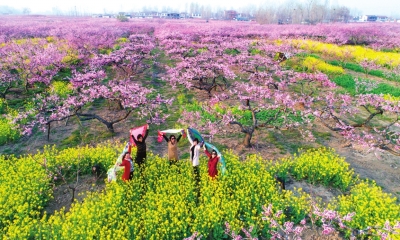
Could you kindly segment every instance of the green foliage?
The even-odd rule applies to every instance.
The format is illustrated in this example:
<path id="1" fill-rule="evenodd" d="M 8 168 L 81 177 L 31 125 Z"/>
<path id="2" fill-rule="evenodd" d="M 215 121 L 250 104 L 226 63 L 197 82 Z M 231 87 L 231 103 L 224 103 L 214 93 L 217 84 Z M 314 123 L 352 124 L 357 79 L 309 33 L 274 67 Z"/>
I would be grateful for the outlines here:
<path id="1" fill-rule="evenodd" d="M 118 15 L 117 18 L 118 21 L 123 22 L 128 22 L 129 20 L 126 16 L 122 15 Z"/>
<path id="2" fill-rule="evenodd" d="M 62 62 L 67 64 L 70 65 L 78 65 L 81 61 L 78 56 L 79 55 L 74 54 L 70 54 L 66 56 L 62 59 Z"/>
<path id="3" fill-rule="evenodd" d="M 396 73 L 392 72 L 388 72 L 385 74 L 385 78 L 392 81 L 400 82 L 400 75 L 396 75 Z"/>
<path id="4" fill-rule="evenodd" d="M 104 140 L 108 139 L 114 135 L 115 134 L 111 132 L 106 130 L 102 132 L 95 134 L 91 131 L 83 127 L 81 127 L 78 129 L 73 131 L 69 136 L 62 140 L 60 145 L 59 148 L 62 149 L 74 147 L 79 146 L 85 144 L 90 144 L 100 142 Z"/>
<path id="5" fill-rule="evenodd" d="M 297 114 L 291 113 L 288 114 L 283 112 L 278 109 L 269 109 L 265 110 L 260 110 L 260 111 L 256 113 L 256 117 L 260 124 L 261 123 L 266 122 L 271 125 L 279 127 L 283 125 L 284 122 L 289 120 L 291 122 L 299 122 L 299 123 L 303 122 L 303 120 L 300 115 L 300 112 L 295 113 Z M 232 114 L 236 116 L 241 124 L 248 125 L 252 125 L 253 121 L 252 119 L 252 115 L 251 111 L 247 110 L 243 110 L 238 107 L 232 107 L 231 110 Z"/>
<path id="6" fill-rule="evenodd" d="M 71 77 L 72 75 L 72 70 L 69 68 L 62 68 L 53 79 L 57 81 L 62 81 Z"/>
<path id="7" fill-rule="evenodd" d="M 9 120 L 5 118 L 0 117 L 0 145 L 14 141 L 18 139 L 19 139 L 20 135 L 19 131 L 17 130 L 15 125 Z"/>
<path id="8" fill-rule="evenodd" d="M 400 48 L 384 48 L 380 49 L 380 51 L 385 52 L 390 52 L 388 53 L 392 52 L 396 53 L 400 53 Z"/>
<path id="9" fill-rule="evenodd" d="M 82 139 L 81 137 L 80 130 L 75 130 L 66 138 L 61 141 L 61 147 L 65 147 L 65 148 L 69 147 L 73 147 L 78 146 L 81 142 L 82 144 Z"/>
<path id="10" fill-rule="evenodd" d="M 197 49 L 197 53 L 201 53 L 209 51 L 208 50 L 208 48 L 206 47 L 201 48 Z"/>
<path id="11" fill-rule="evenodd" d="M 73 92 L 72 85 L 72 84 L 67 82 L 61 81 L 53 81 L 50 87 L 50 92 L 56 94 L 61 98 L 65 99 L 67 96 Z"/>
<path id="12" fill-rule="evenodd" d="M 374 89 L 370 91 L 370 93 L 379 94 L 388 94 L 394 97 L 400 97 L 400 88 L 394 87 L 391 85 L 383 83 L 379 83 L 381 84 L 378 84 L 377 88 Z"/>
<path id="13" fill-rule="evenodd" d="M 334 82 L 338 85 L 342 87 L 349 93 L 352 95 L 356 95 L 356 84 L 353 76 L 348 74 L 344 75 L 341 75 L 334 78 L 333 81 Z M 376 88 L 369 91 L 359 91 L 359 93 L 363 94 L 367 93 L 380 94 L 388 94 L 394 97 L 399 97 L 400 95 L 400 88 L 394 87 L 391 85 L 384 83 L 379 83 Z"/>
<path id="14" fill-rule="evenodd" d="M 237 55 L 241 53 L 238 49 L 236 49 L 228 48 L 224 50 L 224 54 L 225 53 L 229 55 Z"/>
<path id="15" fill-rule="evenodd" d="M 351 188 L 349 195 L 339 196 L 337 202 L 334 204 L 339 212 L 343 214 L 354 212 L 356 213 L 351 222 L 347 225 L 353 228 L 360 229 L 365 229 L 372 226 L 375 227 L 382 228 L 387 220 L 393 225 L 395 221 L 400 219 L 400 205 L 396 204 L 396 198 L 382 191 L 382 189 L 373 182 L 363 181 Z M 376 234 L 376 230 L 372 228 L 370 231 Z"/>
<path id="16" fill-rule="evenodd" d="M 1 98 L 0 99 L 0 114 L 5 114 L 7 110 L 7 101 L 5 99 Z"/>
<path id="17" fill-rule="evenodd" d="M 20 138 L 20 133 L 16 128 L 15 124 L 13 124 L 11 120 L 10 121 L 11 116 L 15 116 L 17 112 L 16 111 L 9 108 L 5 99 L 0 98 L 0 145 L 2 145 L 16 140 Z M 5 117 L 5 113 L 9 115 L 9 118 Z"/>
<path id="18" fill-rule="evenodd" d="M 269 171 L 272 176 L 280 177 L 281 179 L 288 180 L 289 174 L 294 163 L 292 158 L 281 158 L 283 159 L 278 159 L 274 161 L 270 161 L 266 163 L 268 171 Z"/>
<path id="19" fill-rule="evenodd" d="M 33 156 L 33 159 L 38 162 L 43 162 L 43 159 L 46 159 L 47 167 L 51 172 L 55 172 L 59 166 L 63 166 L 62 172 L 67 177 L 72 175 L 76 173 L 77 169 L 80 169 L 80 174 L 84 175 L 85 174 L 91 173 L 91 167 L 96 163 L 102 164 L 105 168 L 113 165 L 117 158 L 117 152 L 119 155 L 119 149 L 123 148 L 120 143 L 113 144 L 110 142 L 104 143 L 106 144 L 101 144 L 96 147 L 85 146 L 76 148 L 68 148 L 63 150 L 59 150 L 54 146 L 45 146 L 44 151 L 40 152 Z"/>
<path id="20" fill-rule="evenodd" d="M 329 132 L 322 132 L 314 131 L 312 132 L 313 134 L 316 138 L 320 138 L 324 140 L 330 140 L 332 136 L 333 135 Z"/>
<path id="21" fill-rule="evenodd" d="M 352 75 L 346 74 L 347 75 L 342 75 L 336 76 L 333 80 L 338 86 L 343 87 L 346 91 L 352 95 L 355 95 L 356 91 L 355 93 L 356 86 L 355 88 L 355 83 L 354 79 Z"/>
<path id="22" fill-rule="evenodd" d="M 317 59 L 321 59 L 321 57 L 319 55 L 311 53 L 301 52 L 303 53 L 299 53 L 295 55 L 298 57 L 303 58 L 312 57 Z"/>
<path id="23" fill-rule="evenodd" d="M 121 44 L 129 42 L 129 39 L 124 37 L 120 37 L 122 38 L 119 38 L 115 41 L 119 44 Z"/>
<path id="24" fill-rule="evenodd" d="M 265 51 L 255 48 L 251 48 L 247 51 L 252 55 L 262 55 L 264 52 Z"/>
<path id="25" fill-rule="evenodd" d="M 179 105 L 181 106 L 188 103 L 188 99 L 186 94 L 182 93 L 181 93 L 177 95 L 176 99 Z"/>
<path id="26" fill-rule="evenodd" d="M 100 48 L 99 51 L 100 55 L 101 54 L 109 55 L 113 50 L 114 49 L 108 48 Z"/>
<path id="27" fill-rule="evenodd" d="M 331 60 L 333 61 L 328 61 L 329 64 L 336 66 L 340 66 L 347 69 L 358 72 L 365 73 L 365 69 L 360 65 L 355 63 L 350 62 L 346 62 L 342 63 L 340 61 L 336 60 Z M 367 72 L 370 76 L 371 75 L 383 78 L 387 78 L 382 70 L 367 70 Z"/>
<path id="28" fill-rule="evenodd" d="M 332 185 L 333 186 L 339 188 L 344 191 L 353 183 L 353 177 L 354 171 L 349 169 L 349 164 L 341 157 L 335 153 L 333 149 L 319 148 L 321 149 L 311 149 L 299 155 L 294 157 L 294 162 L 293 167 L 291 172 L 295 178 L 300 179 L 305 179 L 311 183 L 320 183 L 326 186 Z"/>
<path id="29" fill-rule="evenodd" d="M 385 73 L 383 71 L 379 70 L 370 70 L 369 69 L 368 74 L 379 77 L 383 78 L 387 78 L 385 76 Z"/>
<path id="30" fill-rule="evenodd" d="M 16 98 L 14 99 L 8 99 L 7 102 L 8 109 L 18 109 L 22 108 L 23 109 L 25 104 L 25 100 L 23 99 Z"/>
<path id="31" fill-rule="evenodd" d="M 266 141 L 274 145 L 275 145 L 275 147 L 279 149 L 281 154 L 285 154 L 287 151 L 285 146 L 283 142 L 282 141 L 281 142 L 277 133 L 272 131 L 268 131 L 268 134 L 266 138 Z"/>
<path id="32" fill-rule="evenodd" d="M 336 66 L 340 66 L 345 68 L 351 70 L 358 72 L 364 72 L 364 68 L 360 65 L 355 63 L 348 62 L 344 62 L 343 64 L 338 60 L 332 60 L 327 62 L 330 64 Z"/>
<path id="33" fill-rule="evenodd" d="M 183 106 L 182 107 L 188 112 L 200 112 L 201 117 L 200 122 L 204 123 L 208 121 L 215 122 L 218 120 L 217 116 L 203 109 L 202 104 L 196 101 L 192 102 L 194 103 L 187 104 Z"/>

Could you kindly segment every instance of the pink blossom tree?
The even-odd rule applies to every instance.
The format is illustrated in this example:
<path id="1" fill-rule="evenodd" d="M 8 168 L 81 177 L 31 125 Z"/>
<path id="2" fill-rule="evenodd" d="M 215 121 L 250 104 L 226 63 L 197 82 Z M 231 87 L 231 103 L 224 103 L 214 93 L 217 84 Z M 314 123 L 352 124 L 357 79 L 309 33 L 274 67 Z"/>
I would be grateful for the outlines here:
<path id="1" fill-rule="evenodd" d="M 36 96 L 33 100 L 33 107 L 20 114 L 14 121 L 24 128 L 23 133 L 29 134 L 37 126 L 44 130 L 47 128 L 49 134 L 52 122 L 60 121 L 76 115 L 82 121 L 95 119 L 106 126 L 109 131 L 114 132 L 114 125 L 126 119 L 131 113 L 136 112 L 138 117 L 146 119 L 150 123 L 158 124 L 164 121 L 167 115 L 162 114 L 161 106 L 170 103 L 172 99 L 164 99 L 153 90 L 142 86 L 141 79 L 141 74 L 148 69 L 149 65 L 145 62 L 154 60 L 150 53 L 154 45 L 151 40 L 145 36 L 131 36 L 130 41 L 117 50 L 109 54 L 101 54 L 94 56 L 88 66 L 80 71 L 74 70 L 71 77 L 67 80 L 72 84 L 73 91 L 64 98 L 50 92 L 45 92 Z M 117 103 L 120 109 L 118 113 L 109 118 L 100 115 L 95 111 L 88 110 L 87 106 L 96 100 L 101 99 Z M 114 71 L 107 73 L 106 71 L 110 66 Z"/>
<path id="2" fill-rule="evenodd" d="M 48 85 L 64 65 L 63 59 L 67 54 L 66 50 L 55 44 L 47 42 L 45 39 L 31 40 L 27 39 L 20 42 L 10 42 L 0 49 L 0 72 L 1 70 L 0 86 L 2 90 L 1 95 L 4 99 L 11 87 L 23 87 L 26 91 L 36 83 L 43 83 L 44 85 Z"/>

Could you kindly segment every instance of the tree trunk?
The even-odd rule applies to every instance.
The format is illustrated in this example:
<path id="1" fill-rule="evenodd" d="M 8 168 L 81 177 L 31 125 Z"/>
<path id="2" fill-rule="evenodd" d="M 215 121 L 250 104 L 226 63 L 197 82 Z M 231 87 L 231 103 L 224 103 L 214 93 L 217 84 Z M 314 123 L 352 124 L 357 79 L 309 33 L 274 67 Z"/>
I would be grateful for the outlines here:
<path id="1" fill-rule="evenodd" d="M 113 123 L 105 123 L 107 127 L 108 130 L 112 133 L 114 133 L 115 132 L 113 127 Z"/>
<path id="2" fill-rule="evenodd" d="M 47 141 L 51 140 L 50 139 L 50 132 L 51 128 L 51 124 L 50 121 L 47 125 Z"/>
<path id="3" fill-rule="evenodd" d="M 28 93 L 29 89 L 29 83 L 28 82 L 26 83 L 24 89 L 25 87 L 25 92 Z"/>
<path id="4" fill-rule="evenodd" d="M 71 203 L 75 202 L 74 201 L 74 199 L 76 187 L 73 187 L 69 186 L 70 190 L 71 188 L 72 194 Z"/>
<path id="5" fill-rule="evenodd" d="M 246 148 L 250 148 L 251 147 L 251 143 L 252 133 L 246 133 L 245 138 L 243 143 Z"/>
<path id="6" fill-rule="evenodd" d="M 121 101 L 118 101 L 118 104 L 119 110 L 123 110 L 124 108 Z"/>

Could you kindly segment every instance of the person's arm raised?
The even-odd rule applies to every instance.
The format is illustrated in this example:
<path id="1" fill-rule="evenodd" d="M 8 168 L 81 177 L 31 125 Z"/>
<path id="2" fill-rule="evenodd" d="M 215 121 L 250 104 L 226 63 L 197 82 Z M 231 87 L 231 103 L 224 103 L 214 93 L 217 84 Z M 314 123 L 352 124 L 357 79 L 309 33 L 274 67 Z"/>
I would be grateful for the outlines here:
<path id="1" fill-rule="evenodd" d="M 168 144 L 169 140 L 165 134 L 162 135 L 166 142 L 167 142 Z"/>

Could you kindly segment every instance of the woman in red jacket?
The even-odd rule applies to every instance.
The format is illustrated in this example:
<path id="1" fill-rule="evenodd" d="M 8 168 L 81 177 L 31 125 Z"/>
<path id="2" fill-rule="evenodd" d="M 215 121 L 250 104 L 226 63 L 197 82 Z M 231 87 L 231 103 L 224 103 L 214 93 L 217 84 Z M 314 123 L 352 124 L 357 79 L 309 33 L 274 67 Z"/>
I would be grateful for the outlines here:
<path id="1" fill-rule="evenodd" d="M 131 158 L 129 153 L 127 151 L 124 156 L 122 162 L 119 166 L 124 166 L 124 172 L 122 176 L 122 180 L 124 181 L 128 181 L 130 180 L 131 164 L 130 158 Z"/>
<path id="2" fill-rule="evenodd" d="M 208 165 L 208 172 L 210 177 L 215 178 L 218 174 L 218 172 L 217 165 L 219 161 L 219 156 L 218 158 L 217 153 L 214 149 L 210 154 L 206 148 L 204 144 L 205 153 L 208 157 L 209 158 Z"/>

